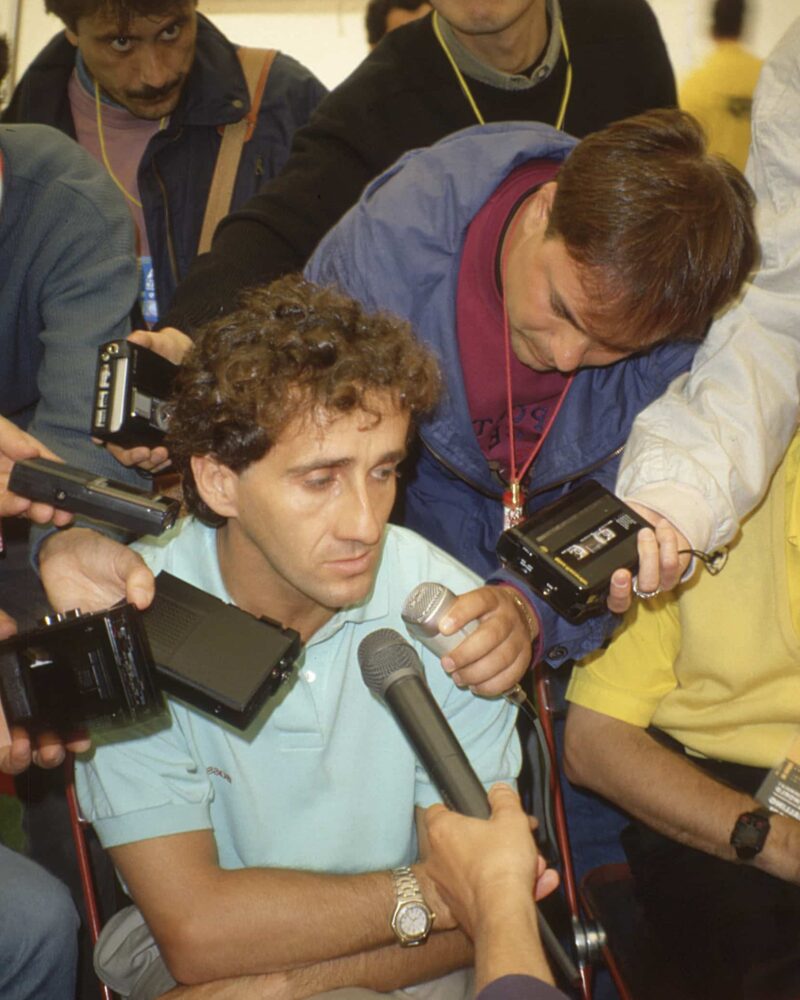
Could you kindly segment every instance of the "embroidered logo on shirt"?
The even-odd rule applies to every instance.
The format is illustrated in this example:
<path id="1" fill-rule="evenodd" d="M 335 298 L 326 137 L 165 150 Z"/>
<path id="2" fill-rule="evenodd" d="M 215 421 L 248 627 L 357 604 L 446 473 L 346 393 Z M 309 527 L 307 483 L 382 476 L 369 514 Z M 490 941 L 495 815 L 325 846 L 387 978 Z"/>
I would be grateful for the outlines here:
<path id="1" fill-rule="evenodd" d="M 214 775 L 223 779 L 232 785 L 232 779 L 230 775 L 226 772 L 218 768 L 213 766 L 209 766 L 206 770 L 208 775 Z"/>

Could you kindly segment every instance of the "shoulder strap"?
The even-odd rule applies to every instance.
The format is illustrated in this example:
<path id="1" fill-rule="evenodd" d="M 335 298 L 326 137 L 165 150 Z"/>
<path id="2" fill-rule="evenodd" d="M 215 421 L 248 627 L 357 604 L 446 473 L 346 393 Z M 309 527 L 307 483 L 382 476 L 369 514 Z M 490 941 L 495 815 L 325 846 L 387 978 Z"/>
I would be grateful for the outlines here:
<path id="1" fill-rule="evenodd" d="M 250 95 L 250 108 L 248 114 L 238 122 L 227 125 L 224 129 L 210 188 L 197 253 L 205 253 L 210 249 L 214 232 L 220 220 L 229 212 L 235 182 L 244 145 L 251 139 L 256 126 L 262 98 L 276 51 L 241 47 L 237 51 Z"/>

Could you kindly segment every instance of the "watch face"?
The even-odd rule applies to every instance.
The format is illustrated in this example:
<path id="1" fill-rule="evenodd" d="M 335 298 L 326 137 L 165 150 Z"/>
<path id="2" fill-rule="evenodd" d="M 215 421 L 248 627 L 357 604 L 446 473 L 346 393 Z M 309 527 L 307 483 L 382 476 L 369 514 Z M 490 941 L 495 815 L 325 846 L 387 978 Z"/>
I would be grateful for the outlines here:
<path id="1" fill-rule="evenodd" d="M 739 816 L 730 839 L 730 842 L 741 860 L 751 860 L 762 850 L 770 829 L 770 822 L 769 815 L 756 812 L 747 812 Z"/>
<path id="2" fill-rule="evenodd" d="M 401 908 L 397 916 L 397 927 L 402 936 L 411 939 L 423 936 L 427 932 L 429 925 L 429 915 L 425 907 L 416 903 L 411 903 Z"/>

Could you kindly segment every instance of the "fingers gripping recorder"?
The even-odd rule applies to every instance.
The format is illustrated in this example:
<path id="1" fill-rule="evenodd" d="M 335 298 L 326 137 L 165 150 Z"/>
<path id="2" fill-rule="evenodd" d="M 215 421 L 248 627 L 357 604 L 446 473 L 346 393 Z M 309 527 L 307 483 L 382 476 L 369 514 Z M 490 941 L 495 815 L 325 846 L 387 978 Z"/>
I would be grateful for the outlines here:
<path id="1" fill-rule="evenodd" d="M 439 630 L 439 624 L 456 600 L 456 594 L 440 583 L 426 582 L 418 585 L 410 592 L 405 601 L 400 615 L 410 636 L 420 642 L 440 659 L 447 655 L 453 650 L 477 628 L 479 623 L 473 620 L 451 635 L 443 635 Z M 509 700 L 519 703 L 526 698 L 519 684 L 515 686 L 504 694 Z"/>

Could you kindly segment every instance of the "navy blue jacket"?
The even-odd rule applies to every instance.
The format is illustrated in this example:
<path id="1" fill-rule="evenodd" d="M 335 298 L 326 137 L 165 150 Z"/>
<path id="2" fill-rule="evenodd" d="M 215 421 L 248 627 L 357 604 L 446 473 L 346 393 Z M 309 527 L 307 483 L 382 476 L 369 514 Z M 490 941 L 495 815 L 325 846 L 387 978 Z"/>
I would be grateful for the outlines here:
<path id="1" fill-rule="evenodd" d="M 140 162 L 138 179 L 153 262 L 160 316 L 166 313 L 177 284 L 195 257 L 206 203 L 220 142 L 219 127 L 239 120 L 249 111 L 250 99 L 235 47 L 209 20 L 198 14 L 197 52 L 184 91 L 166 129 L 153 136 Z M 303 125 L 327 91 L 311 72 L 290 57 L 280 53 L 273 62 L 254 134 L 243 153 L 232 200 L 233 207 L 241 206 L 269 179 L 278 174 L 287 159 L 294 130 Z M 75 139 L 75 130 L 68 97 L 68 83 L 75 66 L 75 50 L 62 32 L 52 39 L 23 75 L 2 118 L 6 122 L 35 122 L 52 125 Z"/>
<path id="2" fill-rule="evenodd" d="M 502 491 L 479 446 L 471 422 L 458 351 L 455 314 L 457 282 L 466 231 L 470 222 L 503 180 L 519 164 L 536 158 L 565 159 L 577 140 L 544 124 L 497 123 L 463 130 L 429 148 L 410 152 L 367 187 L 360 200 L 320 243 L 305 272 L 312 280 L 335 284 L 371 309 L 384 308 L 410 321 L 418 335 L 440 358 L 445 384 L 444 396 L 435 413 L 420 425 L 421 453 L 406 487 L 404 522 L 487 578 L 503 578 L 494 548 L 502 529 Z M 619 456 L 637 412 L 663 392 L 674 377 L 689 368 L 696 344 L 672 343 L 603 368 L 580 369 L 535 462 L 528 484 L 528 513 L 549 502 L 589 475 L 613 489 Z M 544 656 L 552 664 L 581 657 L 604 642 L 614 622 L 610 613 L 576 627 L 568 624 L 538 598 L 530 594 L 542 622 Z M 502 357 L 498 357 L 497 378 L 503 378 Z"/>

